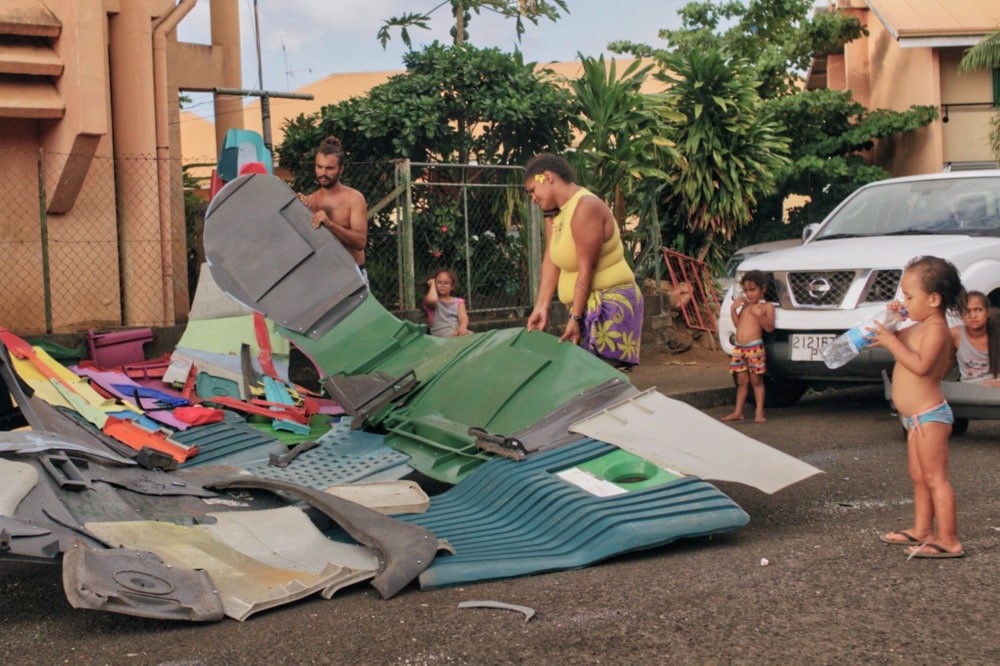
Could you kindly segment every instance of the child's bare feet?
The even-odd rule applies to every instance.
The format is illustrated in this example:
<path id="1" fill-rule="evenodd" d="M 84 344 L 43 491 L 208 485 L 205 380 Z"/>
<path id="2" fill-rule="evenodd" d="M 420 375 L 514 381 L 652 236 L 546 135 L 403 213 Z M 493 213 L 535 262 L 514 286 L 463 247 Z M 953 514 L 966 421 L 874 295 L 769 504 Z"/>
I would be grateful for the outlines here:
<path id="1" fill-rule="evenodd" d="M 740 421 L 744 420 L 744 415 L 740 412 L 733 412 L 721 418 L 721 421 Z"/>
<path id="2" fill-rule="evenodd" d="M 767 422 L 767 419 L 762 412 L 761 414 L 756 414 L 755 418 L 755 422 L 758 423 L 763 423 Z"/>
<path id="3" fill-rule="evenodd" d="M 914 528 L 908 530 L 897 530 L 891 531 L 881 536 L 880 539 L 883 543 L 894 545 L 915 546 L 930 540 L 934 535 L 930 533 L 921 536 Z"/>
<path id="4" fill-rule="evenodd" d="M 960 543 L 947 547 L 929 541 L 906 549 L 907 559 L 918 558 L 959 558 L 964 556 L 964 550 Z"/>

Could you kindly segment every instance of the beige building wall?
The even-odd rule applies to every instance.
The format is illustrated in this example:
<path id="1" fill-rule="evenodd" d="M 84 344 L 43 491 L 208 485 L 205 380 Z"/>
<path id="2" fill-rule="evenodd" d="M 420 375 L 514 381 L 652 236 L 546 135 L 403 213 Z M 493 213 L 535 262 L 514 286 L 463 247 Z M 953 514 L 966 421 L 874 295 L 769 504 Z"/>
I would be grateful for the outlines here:
<path id="1" fill-rule="evenodd" d="M 817 58 L 810 74 L 809 86 L 850 91 L 855 99 L 871 109 L 880 108 L 903 111 L 914 105 L 929 105 L 939 109 L 939 118 L 923 128 L 906 136 L 881 140 L 871 154 L 872 160 L 898 176 L 939 171 L 954 165 L 978 165 L 995 161 L 987 142 L 988 122 L 996 111 L 988 103 L 992 98 L 992 81 L 990 72 L 959 74 L 958 65 L 967 47 L 980 39 L 991 30 L 1000 29 L 1000 4 L 983 1 L 956 3 L 949 0 L 922 0 L 918 4 L 902 0 L 839 0 L 827 9 L 855 15 L 866 27 L 869 34 L 845 46 L 842 52 Z"/>
<path id="2" fill-rule="evenodd" d="M 239 86 L 239 41 L 237 0 L 212 0 L 212 15 L 225 18 L 211 45 L 178 45 L 174 30 L 197 0 L 4 0 L 0 5 L 0 207 L 0 248 L 13 276 L 0 295 L 0 324 L 18 333 L 72 332 L 88 328 L 170 325 L 187 318 L 188 299 L 178 97 L 180 88 Z M 232 126 L 243 126 L 242 104 L 216 110 Z"/>
<path id="3" fill-rule="evenodd" d="M 997 159 L 990 150 L 989 137 L 989 122 L 998 111 L 990 107 L 992 84 L 991 72 L 983 71 L 961 73 L 957 66 L 964 52 L 960 49 L 941 50 L 941 92 L 942 108 L 943 160 L 945 164 L 956 162 L 988 162 Z"/>
<path id="4" fill-rule="evenodd" d="M 869 20 L 869 61 L 878 67 L 870 78 L 870 109 L 882 108 L 901 111 L 916 105 L 940 106 L 940 71 L 936 50 L 929 48 L 900 48 L 896 41 L 881 22 Z M 942 144 L 940 119 L 905 137 L 880 142 L 875 152 L 876 160 L 894 175 L 900 176 L 938 171 L 942 169 Z"/>

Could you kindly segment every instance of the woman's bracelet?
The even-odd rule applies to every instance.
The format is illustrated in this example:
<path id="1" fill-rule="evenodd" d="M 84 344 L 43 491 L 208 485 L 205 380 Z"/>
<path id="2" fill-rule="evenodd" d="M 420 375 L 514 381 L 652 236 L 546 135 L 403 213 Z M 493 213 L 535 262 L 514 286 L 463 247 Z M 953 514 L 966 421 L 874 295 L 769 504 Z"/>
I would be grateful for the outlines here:
<path id="1" fill-rule="evenodd" d="M 584 322 L 584 316 L 582 315 L 575 315 L 571 314 L 570 319 L 577 322 L 578 324 L 582 325 Z"/>

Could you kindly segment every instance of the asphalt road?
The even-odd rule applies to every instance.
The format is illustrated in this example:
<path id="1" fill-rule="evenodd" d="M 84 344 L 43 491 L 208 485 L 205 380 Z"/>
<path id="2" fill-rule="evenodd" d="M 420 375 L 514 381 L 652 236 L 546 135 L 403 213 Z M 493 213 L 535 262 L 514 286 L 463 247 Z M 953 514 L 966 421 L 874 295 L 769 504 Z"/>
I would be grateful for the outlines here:
<path id="1" fill-rule="evenodd" d="M 0 661 L 5 664 L 627 664 L 803 664 L 1000 664 L 1000 642 L 996 637 L 1000 536 L 1000 501 L 997 496 L 1000 421 L 974 421 L 965 435 L 952 441 L 950 466 L 959 501 L 960 534 L 969 556 L 958 560 L 906 560 L 901 548 L 878 542 L 880 532 L 908 526 L 912 505 L 900 425 L 889 414 L 878 387 L 809 395 L 796 407 L 770 410 L 768 424 L 741 423 L 734 427 L 826 471 L 772 496 L 739 485 L 719 485 L 752 516 L 748 527 L 722 536 L 682 541 L 580 570 L 432 591 L 410 587 L 392 600 L 383 600 L 365 583 L 341 592 L 331 600 L 310 599 L 251 617 L 245 624 L 229 620 L 207 625 L 169 623 L 70 608 L 63 595 L 59 568 L 0 561 Z M 466 600 L 492 600 L 528 606 L 537 611 L 533 619 L 507 610 L 458 608 Z M 717 417 L 729 411 L 725 405 L 708 411 Z"/>

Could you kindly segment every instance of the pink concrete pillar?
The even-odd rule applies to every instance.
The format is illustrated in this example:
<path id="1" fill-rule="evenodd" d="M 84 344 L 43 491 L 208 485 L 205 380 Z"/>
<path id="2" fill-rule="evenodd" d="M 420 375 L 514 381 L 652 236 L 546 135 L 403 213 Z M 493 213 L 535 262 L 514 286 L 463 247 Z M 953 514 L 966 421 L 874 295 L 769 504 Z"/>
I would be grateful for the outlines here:
<path id="1" fill-rule="evenodd" d="M 238 0 L 211 0 L 211 38 L 213 46 L 222 49 L 222 80 L 217 87 L 242 89 L 239 11 Z M 226 133 L 229 129 L 245 129 L 243 106 L 243 99 L 235 96 L 216 95 L 214 103 L 216 138 L 216 151 L 220 149 Z"/>

